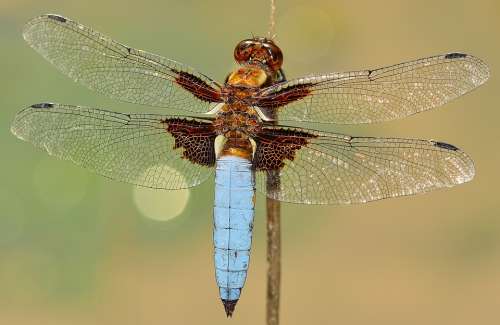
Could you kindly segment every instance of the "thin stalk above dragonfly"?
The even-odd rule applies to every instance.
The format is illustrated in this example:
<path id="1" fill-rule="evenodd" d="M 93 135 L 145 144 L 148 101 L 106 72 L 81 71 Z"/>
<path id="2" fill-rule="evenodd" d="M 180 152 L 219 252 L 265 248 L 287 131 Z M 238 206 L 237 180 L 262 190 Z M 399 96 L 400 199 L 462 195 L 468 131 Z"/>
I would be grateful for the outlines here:
<path id="1" fill-rule="evenodd" d="M 470 181 L 475 174 L 473 162 L 463 151 L 452 145 L 439 141 L 390 138 L 356 137 L 282 125 L 285 121 L 345 124 L 381 122 L 402 118 L 437 107 L 478 87 L 489 78 L 489 70 L 485 63 L 471 55 L 459 53 L 444 54 L 377 69 L 313 75 L 287 81 L 282 70 L 283 54 L 273 40 L 259 37 L 241 41 L 235 48 L 234 57 L 239 65 L 222 84 L 181 63 L 123 45 L 92 29 L 62 16 L 49 14 L 33 19 L 26 25 L 23 35 L 28 44 L 71 79 L 109 97 L 123 101 L 187 112 L 185 116 L 144 113 L 121 113 L 92 108 L 52 103 L 34 104 L 18 113 L 12 125 L 14 134 L 55 156 L 75 163 L 107 177 L 145 187 L 172 190 L 199 185 L 215 172 L 214 237 L 215 274 L 220 296 L 227 315 L 231 317 L 244 285 L 249 263 L 256 189 L 274 200 L 303 204 L 352 204 L 421 193 Z M 274 179 L 279 179 L 274 186 L 265 186 Z"/>

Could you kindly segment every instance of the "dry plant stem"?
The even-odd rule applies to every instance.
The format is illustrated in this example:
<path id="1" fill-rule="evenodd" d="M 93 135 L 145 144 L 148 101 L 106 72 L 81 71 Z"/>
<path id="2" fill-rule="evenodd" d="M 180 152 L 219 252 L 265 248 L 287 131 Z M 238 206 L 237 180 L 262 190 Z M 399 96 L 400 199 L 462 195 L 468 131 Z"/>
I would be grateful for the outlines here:
<path id="1" fill-rule="evenodd" d="M 278 325 L 279 323 L 280 280 L 281 274 L 281 246 L 280 211 L 280 202 L 271 198 L 267 198 L 266 204 L 267 210 L 267 260 L 268 264 L 267 281 L 267 314 L 266 312 L 267 325 Z M 267 181 L 267 191 L 272 192 L 276 190 L 276 187 L 279 187 L 279 177 L 275 171 L 271 171 Z"/>
<path id="2" fill-rule="evenodd" d="M 275 0 L 270 0 L 271 7 L 270 10 L 270 20 L 269 25 L 268 38 L 270 39 L 274 39 L 275 35 L 275 23 L 276 4 Z"/>
<path id="3" fill-rule="evenodd" d="M 267 261 L 268 265 L 267 276 L 267 292 L 266 321 L 267 325 L 279 325 L 279 319 L 280 286 L 281 272 L 281 237 L 280 202 L 268 197 L 266 201 L 267 217 Z M 267 177 L 267 193 L 272 193 L 278 190 L 280 186 L 279 171 L 269 171 Z M 276 0 L 270 0 L 271 7 L 270 10 L 270 19 L 268 35 L 268 39 L 274 39 L 275 35 L 275 26 Z M 275 121 L 277 116 L 272 116 Z"/>

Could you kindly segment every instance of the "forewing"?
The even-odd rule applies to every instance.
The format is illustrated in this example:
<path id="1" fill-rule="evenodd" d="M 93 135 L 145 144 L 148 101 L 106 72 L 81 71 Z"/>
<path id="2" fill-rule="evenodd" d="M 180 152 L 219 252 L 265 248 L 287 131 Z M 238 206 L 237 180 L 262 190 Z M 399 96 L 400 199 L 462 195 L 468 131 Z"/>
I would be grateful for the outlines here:
<path id="1" fill-rule="evenodd" d="M 17 114 L 11 128 L 12 132 L 21 139 L 32 143 L 52 155 L 72 162 L 112 179 L 152 188 L 169 189 L 188 188 L 199 184 L 211 174 L 215 161 L 214 145 L 215 135 L 211 124 L 196 120 L 189 120 L 150 114 L 124 114 L 89 108 L 57 104 L 45 103 L 31 106 Z"/>
<path id="2" fill-rule="evenodd" d="M 285 202 L 315 204 L 346 204 L 359 203 L 426 192 L 438 188 L 449 187 L 469 181 L 474 177 L 474 166 L 472 160 L 461 150 L 451 145 L 437 141 L 389 138 L 352 137 L 328 133 L 322 133 L 309 130 L 293 129 L 266 128 L 255 139 L 258 146 L 253 160 L 256 171 L 257 188 L 269 197 Z M 275 184 L 269 191 L 265 190 L 268 176 Z"/>
<path id="3" fill-rule="evenodd" d="M 24 30 L 23 36 L 30 45 L 45 58 L 73 80 L 109 97 L 128 102 L 188 111 L 198 113 L 207 112 L 216 103 L 221 101 L 219 87 L 216 82 L 205 76 L 196 72 L 190 67 L 168 59 L 123 45 L 100 33 L 69 19 L 54 15 L 43 15 L 28 22 Z"/>
<path id="4" fill-rule="evenodd" d="M 443 105 L 449 101 L 470 91 L 484 83 L 490 77 L 487 65 L 479 59 L 468 54 L 452 53 L 417 60 L 373 70 L 326 74 L 301 78 L 274 85 L 264 89 L 256 96 L 254 105 L 261 107 L 264 112 L 271 116 L 277 111 L 279 121 L 298 121 L 343 124 L 354 124 L 387 121 L 405 117 Z"/>

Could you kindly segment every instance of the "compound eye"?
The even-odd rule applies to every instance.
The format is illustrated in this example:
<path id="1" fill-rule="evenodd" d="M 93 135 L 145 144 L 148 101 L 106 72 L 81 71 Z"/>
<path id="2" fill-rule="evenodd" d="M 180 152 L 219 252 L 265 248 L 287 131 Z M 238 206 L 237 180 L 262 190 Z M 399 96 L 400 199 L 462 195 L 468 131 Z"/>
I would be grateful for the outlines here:
<path id="1" fill-rule="evenodd" d="M 281 51 L 279 47 L 274 44 L 275 43 L 267 42 L 269 43 L 264 43 L 264 47 L 265 47 L 269 55 L 268 61 L 267 64 L 272 70 L 276 71 L 280 69 L 282 65 L 283 61 L 283 56 Z"/>
<path id="2" fill-rule="evenodd" d="M 234 51 L 234 57 L 237 62 L 240 63 L 248 62 L 251 58 L 251 55 L 253 51 L 255 44 L 255 42 L 251 40 L 244 40 L 239 43 L 236 47 Z"/>

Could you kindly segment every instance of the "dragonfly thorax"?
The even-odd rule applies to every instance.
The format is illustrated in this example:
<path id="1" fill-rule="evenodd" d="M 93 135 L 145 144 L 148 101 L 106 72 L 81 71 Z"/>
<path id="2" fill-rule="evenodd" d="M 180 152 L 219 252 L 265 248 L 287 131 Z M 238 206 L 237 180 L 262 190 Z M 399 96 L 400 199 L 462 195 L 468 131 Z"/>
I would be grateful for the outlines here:
<path id="1" fill-rule="evenodd" d="M 236 103 L 223 105 L 218 113 L 213 125 L 217 133 L 230 138 L 234 136 L 233 132 L 242 133 L 248 135 L 256 134 L 260 131 L 262 122 L 258 113 L 254 108 L 241 103 Z"/>
<path id="2" fill-rule="evenodd" d="M 270 77 L 266 71 L 260 67 L 254 66 L 243 66 L 229 74 L 226 80 L 226 85 L 245 89 L 246 88 L 257 88 L 263 86 L 268 81 Z"/>

